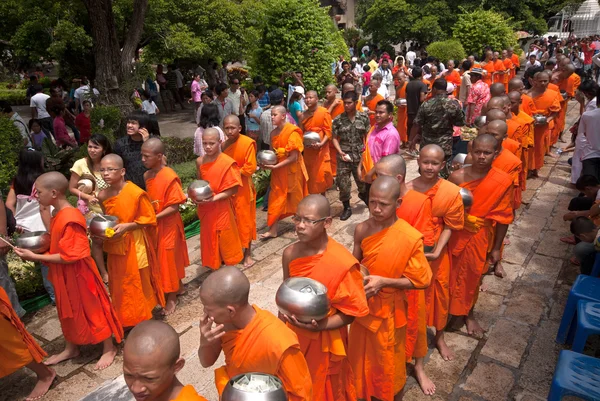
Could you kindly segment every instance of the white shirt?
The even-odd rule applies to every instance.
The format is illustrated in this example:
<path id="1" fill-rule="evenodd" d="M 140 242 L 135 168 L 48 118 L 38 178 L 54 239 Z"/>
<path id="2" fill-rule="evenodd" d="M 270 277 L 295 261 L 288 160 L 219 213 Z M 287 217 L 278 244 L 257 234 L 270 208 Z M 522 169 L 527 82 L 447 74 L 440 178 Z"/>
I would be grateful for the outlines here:
<path id="1" fill-rule="evenodd" d="M 389 91 L 386 85 L 381 84 L 377 92 L 379 94 L 385 99 L 387 100 L 389 96 Z M 370 90 L 367 90 L 365 97 L 369 96 L 370 94 Z"/>
<path id="2" fill-rule="evenodd" d="M 411 66 L 414 64 L 414 60 L 416 59 L 416 53 L 413 51 L 408 51 L 406 54 L 406 58 L 408 62 L 408 65 Z"/>
<path id="3" fill-rule="evenodd" d="M 31 97 L 30 104 L 31 108 L 35 107 L 37 110 L 37 119 L 51 118 L 50 114 L 46 111 L 46 101 L 50 96 L 40 92 L 35 95 Z"/>
<path id="4" fill-rule="evenodd" d="M 26 146 L 32 146 L 31 141 L 29 135 L 29 131 L 27 126 L 22 118 L 18 113 L 14 112 L 10 119 L 12 120 L 14 125 L 18 128 L 23 138 L 27 140 L 27 142 Z"/>
<path id="5" fill-rule="evenodd" d="M 142 103 L 142 110 L 147 112 L 150 115 L 155 115 L 158 108 L 156 104 L 153 102 L 148 101 L 150 100 L 144 100 Z"/>
<path id="6" fill-rule="evenodd" d="M 594 109 L 596 110 L 587 111 L 582 114 L 578 130 L 578 135 L 584 135 L 590 147 L 586 146 L 583 150 L 581 160 L 585 160 L 593 158 L 600 158 L 600 109 Z"/>
<path id="7" fill-rule="evenodd" d="M 528 69 L 531 67 L 541 67 L 541 63 L 540 62 L 536 60 L 532 65 L 529 60 L 526 63 L 525 69 L 527 70 Z"/>
<path id="8" fill-rule="evenodd" d="M 596 54 L 592 57 L 592 60 L 593 64 L 600 68 L 600 52 Z M 597 83 L 599 83 L 600 85 L 600 74 L 598 77 Z"/>
<path id="9" fill-rule="evenodd" d="M 89 85 L 83 85 L 85 86 L 81 86 L 74 91 L 74 97 L 75 99 L 79 99 L 81 101 L 88 99 L 89 99 L 90 95 L 89 96 L 90 90 L 90 89 Z"/>
<path id="10" fill-rule="evenodd" d="M 390 68 L 384 69 L 380 66 L 373 75 L 379 75 L 383 78 L 382 79 L 381 85 L 390 85 L 393 80 L 392 72 Z"/>
<path id="11" fill-rule="evenodd" d="M 177 69 L 174 71 L 176 75 L 177 88 L 182 88 L 183 86 L 183 76 L 179 69 Z"/>
<path id="12" fill-rule="evenodd" d="M 241 100 L 241 90 L 239 89 L 238 88 L 235 92 L 230 89 L 229 91 L 228 98 L 232 103 L 233 107 L 233 114 L 240 116 L 239 115 L 239 111 Z M 248 104 L 248 100 L 247 95 L 246 93 L 244 96 L 245 103 Z"/>

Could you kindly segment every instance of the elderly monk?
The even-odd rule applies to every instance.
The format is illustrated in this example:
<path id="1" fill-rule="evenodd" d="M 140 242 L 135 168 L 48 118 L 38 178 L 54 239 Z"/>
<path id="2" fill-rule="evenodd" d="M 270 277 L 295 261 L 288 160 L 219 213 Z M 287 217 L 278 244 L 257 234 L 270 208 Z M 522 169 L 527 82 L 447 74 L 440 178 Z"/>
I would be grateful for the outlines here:
<path id="1" fill-rule="evenodd" d="M 284 250 L 282 260 L 284 280 L 290 277 L 306 277 L 316 280 L 327 287 L 331 308 L 328 316 L 321 320 L 308 323 L 299 322 L 295 316 L 282 315 L 290 328 L 297 334 L 301 349 L 306 359 L 313 383 L 313 400 L 356 400 L 353 372 L 347 357 L 348 334 L 347 327 L 357 317 L 366 316 L 369 312 L 359 263 L 345 247 L 327 235 L 327 231 L 332 221 L 329 201 L 323 195 L 310 195 L 301 201 L 293 219 L 299 242 L 292 244 Z"/>
<path id="2" fill-rule="evenodd" d="M 145 321 L 136 326 L 129 334 L 123 352 L 123 373 L 126 384 L 136 400 L 153 401 L 207 401 L 198 394 L 192 385 L 184 386 L 175 375 L 185 366 L 185 359 L 180 356 L 180 343 L 178 334 L 169 324 L 159 321 Z"/>
<path id="3" fill-rule="evenodd" d="M 44 254 L 35 254 L 27 249 L 15 248 L 15 253 L 23 259 L 42 263 L 50 267 L 49 278 L 55 290 L 57 311 L 66 344 L 64 351 L 49 358 L 45 363 L 51 365 L 80 356 L 79 345 L 103 343 L 103 353 L 95 368 L 96 370 L 104 369 L 111 365 L 117 352 L 112 340 L 113 334 L 119 343 L 123 337 L 123 330 L 92 257 L 85 218 L 78 209 L 72 207 L 66 197 L 69 183 L 62 173 L 50 172 L 40 175 L 35 183 L 36 195 L 41 206 L 54 209 L 55 213 L 50 226 L 50 250 Z"/>
<path id="4" fill-rule="evenodd" d="M 263 165 L 262 168 L 271 169 L 270 186 L 271 191 L 269 201 L 267 223 L 269 230 L 265 233 L 260 235 L 260 239 L 264 240 L 277 237 L 278 233 L 278 221 L 295 213 L 298 204 L 308 193 L 307 182 L 308 176 L 302 154 L 304 147 L 301 129 L 286 121 L 286 109 L 282 106 L 275 106 L 271 112 L 274 129 L 271 134 L 272 147 L 277 155 L 277 165 Z"/>
<path id="5" fill-rule="evenodd" d="M 37 377 L 37 382 L 31 393 L 27 396 L 26 400 L 37 400 L 43 397 L 48 391 L 56 376 L 56 372 L 41 362 L 47 354 L 28 332 L 16 313 L 10 302 L 7 294 L 4 289 L 0 286 L 0 356 L 0 378 L 7 376 L 20 369 L 26 367 L 33 371 Z"/>
<path id="6" fill-rule="evenodd" d="M 450 300 L 449 287 L 451 260 L 451 254 L 447 245 L 453 232 L 463 230 L 464 218 L 464 209 L 459 187 L 446 180 L 440 178 L 439 174 L 445 162 L 443 149 L 437 145 L 431 144 L 421 149 L 418 160 L 420 176 L 409 182 L 407 188 L 426 195 L 432 200 L 432 208 L 433 238 L 435 245 L 432 251 L 425 254 L 431 267 L 433 277 L 431 285 L 425 290 L 425 295 L 427 311 L 427 325 L 435 327 L 436 331 L 435 340 L 436 347 L 444 360 L 448 361 L 454 359 L 454 354 L 445 342 L 444 332 L 448 319 L 448 313 Z"/>
<path id="7" fill-rule="evenodd" d="M 542 71 L 535 74 L 534 79 L 534 84 L 529 93 L 532 99 L 535 109 L 533 114 L 543 114 L 546 118 L 546 123 L 534 125 L 534 155 L 531 175 L 535 177 L 539 176 L 537 171 L 544 166 L 544 157 L 550 145 L 550 139 L 551 131 L 554 126 L 554 120 L 560 111 L 560 103 L 561 97 L 560 93 L 553 90 L 548 89 L 550 75 L 547 71 Z"/>
<path id="8" fill-rule="evenodd" d="M 377 176 L 388 176 L 396 179 L 400 185 L 400 204 L 396 212 L 397 217 L 407 222 L 424 236 L 424 250 L 426 254 L 432 251 L 434 247 L 434 232 L 431 197 L 413 190 L 409 190 L 405 182 L 406 170 L 406 163 L 402 156 L 396 154 L 387 156 L 379 160 L 375 166 Z M 406 357 L 407 362 L 415 358 L 415 375 L 423 392 L 427 395 L 435 393 L 435 385 L 427 376 L 424 367 L 424 358 L 428 352 L 427 339 L 427 323 L 425 293 L 421 290 L 409 290 L 405 292 L 407 300 Z"/>
<path id="9" fill-rule="evenodd" d="M 493 161 L 498 153 L 498 141 L 490 134 L 481 134 L 473 140 L 473 146 L 470 153 L 474 164 L 453 172 L 449 178 L 450 181 L 463 188 L 470 190 L 473 195 L 473 203 L 470 209 L 465 212 L 465 221 L 463 230 L 455 232 L 448 243 L 452 254 L 452 267 L 450 277 L 450 314 L 456 316 L 464 316 L 468 335 L 480 336 L 485 332 L 473 316 L 473 308 L 477 300 L 482 275 L 493 265 L 500 260 L 500 250 L 509 225 L 513 220 L 512 200 L 513 178 L 508 174 L 492 166 Z M 490 243 L 492 236 L 494 241 Z"/>
<path id="10" fill-rule="evenodd" d="M 187 198 L 183 191 L 181 181 L 176 172 L 163 164 L 165 149 L 163 142 L 158 138 L 149 138 L 142 146 L 141 153 L 143 165 L 149 170 L 144 173 L 144 177 L 147 192 L 156 213 L 158 242 L 157 249 L 157 254 L 160 272 L 162 288 L 166 296 L 166 304 L 163 314 L 168 315 L 174 312 L 177 302 L 177 295 L 184 292 L 182 280 L 185 276 L 185 268 L 190 264 L 183 223 L 179 210 L 179 205 L 185 203 Z"/>
<path id="11" fill-rule="evenodd" d="M 221 152 L 220 134 L 214 127 L 205 130 L 202 139 L 202 145 L 206 155 L 197 158 L 196 163 L 198 179 L 207 180 L 214 195 L 207 199 L 197 202 L 197 211 L 201 226 L 200 239 L 202 264 L 214 270 L 219 268 L 222 264 L 229 265 L 234 265 L 243 260 L 242 246 L 233 210 L 233 197 L 242 185 L 240 170 L 234 159 Z"/>
<path id="12" fill-rule="evenodd" d="M 405 290 L 427 287 L 431 280 L 431 272 L 423 251 L 422 235 L 405 221 L 396 217 L 396 210 L 400 202 L 400 186 L 396 178 L 383 176 L 377 178 L 371 186 L 369 208 L 372 217 L 356 226 L 353 254 L 370 273 L 365 279 L 365 289 L 369 305 L 369 315 L 355 319 L 350 328 L 348 355 L 356 377 L 357 398 L 365 400 L 375 399 L 390 401 L 401 392 L 406 381 L 406 351 L 405 347 L 407 316 Z M 403 246 L 398 246 L 398 238 L 402 238 Z"/>
<path id="13" fill-rule="evenodd" d="M 204 308 L 204 314 L 200 322 L 200 346 L 198 352 L 201 365 L 206 368 L 215 364 L 222 350 L 225 355 L 225 365 L 215 370 L 215 383 L 220 396 L 231 378 L 239 374 L 250 372 L 261 372 L 277 376 L 282 382 L 290 401 L 312 400 L 312 383 L 306 361 L 300 348 L 296 334 L 273 314 L 248 303 L 250 284 L 246 276 L 235 267 L 225 267 L 209 275 L 200 287 L 200 298 Z"/>
<path id="14" fill-rule="evenodd" d="M 509 90 L 508 84 L 509 80 L 513 78 L 514 76 L 514 70 L 515 68 L 513 63 L 507 54 L 507 50 L 502 50 L 501 55 L 501 59 L 503 63 L 505 71 L 504 78 L 505 91 L 508 92 Z"/>
<path id="15" fill-rule="evenodd" d="M 375 117 L 377 104 L 381 101 L 386 99 L 377 92 L 381 84 L 379 80 L 375 79 L 371 79 L 369 86 L 369 92 L 368 96 L 364 97 L 364 104 L 368 111 L 369 116 L 371 124 L 371 126 L 374 126 L 376 122 Z"/>
<path id="16" fill-rule="evenodd" d="M 256 193 L 252 177 L 257 168 L 256 153 L 256 142 L 249 137 L 241 134 L 241 125 L 239 119 L 236 115 L 232 114 L 224 118 L 223 129 L 227 138 L 225 142 L 221 145 L 223 153 L 233 159 L 236 163 L 240 171 L 242 180 L 242 185 L 233 197 L 234 211 L 237 226 L 242 247 L 244 250 L 244 256 L 243 263 L 244 267 L 249 267 L 253 266 L 255 262 L 252 258 L 251 249 L 252 240 L 256 240 Z"/>
<path id="17" fill-rule="evenodd" d="M 333 182 L 333 177 L 330 160 L 329 145 L 331 138 L 332 119 L 327 109 L 318 105 L 318 96 L 316 91 L 307 91 L 305 101 L 308 109 L 303 114 L 303 118 L 301 123 L 304 133 L 311 132 L 315 132 L 319 134 L 320 138 L 320 142 L 314 143 L 305 147 L 304 154 L 305 163 L 308 174 L 308 190 L 310 194 L 315 194 L 319 193 L 324 194 L 326 190 L 332 186 Z"/>
<path id="18" fill-rule="evenodd" d="M 488 86 L 492 86 L 492 80 L 495 70 L 493 58 L 493 51 L 489 50 L 485 52 L 485 58 L 481 64 L 481 68 L 487 73 L 483 75 L 483 80 Z"/>
<path id="19" fill-rule="evenodd" d="M 407 146 L 408 142 L 407 121 L 407 108 L 406 103 L 402 104 L 398 103 L 399 99 L 406 101 L 406 90 L 408 78 L 401 70 L 396 75 L 398 83 L 396 87 L 396 95 L 397 117 L 397 125 L 396 123 L 397 130 L 400 136 L 401 147 Z"/>
<path id="20" fill-rule="evenodd" d="M 527 172 L 529 169 L 529 154 L 533 152 L 534 140 L 534 119 L 523 111 L 521 107 L 522 95 L 519 91 L 511 91 L 508 95 L 511 105 L 512 116 L 511 120 L 515 120 L 521 124 L 522 134 L 522 139 L 521 143 L 522 147 L 522 153 L 521 157 L 522 165 L 522 171 L 520 179 L 521 187 L 522 192 L 526 189 L 526 180 Z"/>
<path id="21" fill-rule="evenodd" d="M 566 115 L 568 107 L 568 101 L 574 98 L 578 88 L 581 83 L 581 79 L 578 74 L 575 73 L 575 66 L 570 62 L 559 67 L 560 72 L 558 75 L 557 84 L 561 92 L 566 92 L 567 98 L 559 114 L 556 131 L 558 135 L 558 139 L 562 140 L 562 135 L 565 127 L 566 119 Z"/>
<path id="22" fill-rule="evenodd" d="M 119 222 L 103 242 L 104 251 L 108 254 L 107 264 L 109 276 L 109 286 L 111 298 L 119 319 L 123 327 L 133 327 L 142 321 L 152 319 L 152 311 L 157 304 L 165 305 L 164 294 L 162 289 L 159 263 L 156 254 L 157 241 L 156 234 L 156 215 L 150 199 L 146 192 L 131 182 L 125 181 L 125 171 L 121 157 L 115 154 L 108 154 L 101 160 L 101 172 L 104 180 L 110 187 L 99 192 L 98 198 L 106 214 L 117 217 Z"/>

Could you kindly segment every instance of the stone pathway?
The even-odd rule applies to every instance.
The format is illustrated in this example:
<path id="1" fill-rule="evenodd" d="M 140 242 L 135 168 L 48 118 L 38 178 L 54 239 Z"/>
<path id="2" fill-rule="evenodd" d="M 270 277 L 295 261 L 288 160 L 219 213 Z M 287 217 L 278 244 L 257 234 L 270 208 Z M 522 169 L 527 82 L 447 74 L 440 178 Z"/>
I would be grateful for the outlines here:
<path id="1" fill-rule="evenodd" d="M 483 280 L 489 289 L 481 294 L 474 313 L 488 333 L 481 340 L 466 336 L 464 328 L 448 333 L 447 340 L 456 353 L 456 360 L 444 362 L 435 349 L 431 349 L 426 362 L 426 370 L 437 386 L 437 393 L 431 397 L 424 396 L 413 378 L 409 378 L 405 400 L 523 400 L 544 400 L 547 396 L 560 347 L 554 341 L 569 289 L 578 272 L 578 268 L 569 264 L 570 247 L 558 239 L 569 234 L 568 225 L 561 219 L 569 201 L 577 192 L 568 188 L 570 174 L 565 155 L 558 161 L 547 158 L 547 164 L 540 172 L 540 178 L 528 181 L 523 200 L 528 203 L 519 209 L 515 222 L 509 229 L 511 244 L 504 249 L 504 267 L 508 275 L 503 279 L 488 275 Z M 194 264 L 186 269 L 187 295 L 183 296 L 177 311 L 166 319 L 180 334 L 182 356 L 186 359 L 186 365 L 178 376 L 183 383 L 192 385 L 209 400 L 217 401 L 213 370 L 201 368 L 197 355 L 199 340 L 198 320 L 202 312 L 198 289 L 208 270 L 199 266 L 199 238 L 195 237 L 188 240 L 191 260 Z M 93 367 L 102 349 L 98 346 L 85 346 L 79 358 L 56 366 L 58 380 L 45 399 L 56 401 L 69 400 L 102 401 L 132 400 L 122 377 L 122 354 L 118 355 L 114 364 L 104 371 L 94 371 Z M 295 240 L 292 223 L 286 221 L 282 226 L 285 232 L 277 239 L 255 243 L 254 254 L 257 264 L 245 272 L 251 281 L 251 302 L 276 313 L 274 295 L 281 281 L 280 263 L 283 249 Z M 65 346 L 55 308 L 47 307 L 25 319 L 27 327 L 48 353 L 54 353 Z M 36 381 L 30 371 L 23 369 L 0 380 L 0 400 L 22 400 Z M 369 210 L 354 197 L 352 218 L 344 222 L 335 218 L 329 233 L 334 238 L 351 249 L 355 224 L 367 218 Z M 335 190 L 327 193 L 335 216 L 343 210 Z M 417 176 L 416 162 L 411 159 L 408 163 L 408 180 Z M 258 226 L 265 229 L 266 213 L 258 211 Z M 568 121 L 572 122 L 577 118 L 574 103 Z M 222 357 L 215 366 L 223 364 Z"/>

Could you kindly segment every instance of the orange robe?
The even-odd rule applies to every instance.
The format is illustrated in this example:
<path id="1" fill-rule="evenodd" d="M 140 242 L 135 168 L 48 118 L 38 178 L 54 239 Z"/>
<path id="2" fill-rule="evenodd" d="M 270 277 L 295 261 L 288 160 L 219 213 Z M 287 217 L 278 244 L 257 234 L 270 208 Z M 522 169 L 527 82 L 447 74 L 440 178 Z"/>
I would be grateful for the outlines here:
<path id="1" fill-rule="evenodd" d="M 35 361 L 40 363 L 47 354 L 38 344 L 34 338 L 29 334 L 14 310 L 4 289 L 0 286 L 0 378 L 4 377 Z"/>
<path id="2" fill-rule="evenodd" d="M 508 83 L 514 76 L 514 70 L 515 68 L 513 62 L 508 58 L 507 58 L 503 60 L 503 65 L 505 70 L 510 70 L 505 74 L 504 75 L 504 79 L 505 89 L 508 94 L 509 90 L 508 87 Z"/>
<path id="3" fill-rule="evenodd" d="M 523 192 L 526 188 L 526 178 L 527 172 L 531 169 L 530 156 L 533 152 L 534 138 L 534 131 L 533 118 L 520 109 L 519 114 L 515 115 L 513 113 L 513 119 L 515 119 L 521 123 L 523 133 L 522 148 L 522 154 L 521 158 L 522 162 L 522 174 L 523 176 L 520 181 L 521 183 L 521 189 Z"/>
<path id="4" fill-rule="evenodd" d="M 336 177 L 337 173 L 337 152 L 333 144 L 333 141 L 330 139 L 328 142 L 331 168 L 333 177 Z M 344 106 L 343 101 L 335 105 L 330 114 L 332 120 L 344 112 Z M 361 110 L 358 107 L 357 110 Z"/>
<path id="5" fill-rule="evenodd" d="M 103 240 L 104 250 L 108 255 L 107 263 L 109 278 L 109 287 L 112 301 L 118 317 L 123 327 L 133 327 L 142 321 L 152 319 L 152 311 L 157 304 L 164 306 L 165 302 L 161 284 L 160 269 L 156 254 L 157 241 L 156 234 L 156 216 L 150 200 L 146 192 L 131 182 L 126 182 L 120 194 L 105 200 L 103 204 L 106 214 L 115 216 L 119 219 L 119 223 L 138 223 L 144 227 L 126 233 L 120 237 Z"/>
<path id="6" fill-rule="evenodd" d="M 548 124 L 534 126 L 534 157 L 532 169 L 537 170 L 543 167 L 545 154 L 549 147 L 550 136 L 551 132 L 554 127 L 554 121 L 552 121 Z M 553 113 L 560 111 L 560 94 L 554 90 L 548 89 L 538 96 L 532 98 L 535 109 L 533 114 L 541 114 L 548 116 Z"/>
<path id="7" fill-rule="evenodd" d="M 233 198 L 229 198 L 197 205 L 197 212 L 201 226 L 200 236 L 202 265 L 217 270 L 222 264 L 229 265 L 234 265 L 240 262 L 243 258 L 242 246 L 233 211 Z M 221 152 L 214 162 L 203 163 L 200 167 L 200 177 L 208 182 L 215 195 L 235 187 L 239 188 L 242 184 L 241 173 L 234 159 Z"/>
<path id="8" fill-rule="evenodd" d="M 485 62 L 485 64 L 482 63 L 481 68 L 482 68 L 488 73 L 483 76 L 483 80 L 489 87 L 492 83 L 492 76 L 495 71 L 494 62 L 492 61 L 488 61 L 490 62 Z"/>
<path id="9" fill-rule="evenodd" d="M 560 134 L 564 131 L 566 120 L 566 115 L 568 108 L 568 98 L 575 98 L 575 93 L 581 82 L 581 79 L 578 74 L 573 73 L 566 79 L 559 81 L 558 86 L 560 91 L 565 91 L 568 97 L 567 100 L 561 100 L 561 109 L 556 119 L 555 126 L 554 135 L 557 141 Z"/>
<path id="10" fill-rule="evenodd" d="M 277 151 L 278 163 L 287 158 L 290 152 L 295 150 L 299 152 L 297 161 L 282 168 L 275 169 L 271 171 L 270 184 L 271 192 L 269 198 L 267 223 L 269 227 L 276 223 L 277 221 L 295 213 L 299 202 L 308 194 L 307 182 L 308 176 L 302 154 L 304 149 L 302 135 L 302 131 L 296 126 L 289 123 L 286 123 L 279 134 L 272 138 L 272 148 Z"/>
<path id="11" fill-rule="evenodd" d="M 561 112 L 566 106 L 566 102 L 560 94 L 560 90 L 557 84 L 549 83 L 547 88 L 554 91 L 559 94 L 560 109 L 553 121 L 553 126 L 550 131 L 549 138 L 547 144 L 547 151 L 557 142 L 559 134 L 557 130 L 561 124 L 564 125 L 564 122 L 561 122 Z"/>
<path id="12" fill-rule="evenodd" d="M 480 179 L 463 183 L 460 186 L 470 190 L 473 194 L 473 204 L 468 212 L 465 212 L 464 230 L 455 232 L 450 239 L 449 248 L 452 253 L 452 267 L 450 275 L 450 305 L 449 314 L 457 316 L 466 316 L 475 304 L 477 299 L 482 274 L 486 272 L 488 268 L 486 258 L 492 244 L 490 240 L 494 233 L 494 223 L 509 224 L 513 221 L 513 214 L 512 205 L 513 197 L 512 193 L 514 180 L 510 175 L 496 168 L 492 167 L 486 176 Z"/>
<path id="13" fill-rule="evenodd" d="M 377 103 L 382 100 L 386 100 L 380 94 L 376 94 L 371 100 L 367 100 L 366 96 L 364 99 L 365 101 L 365 106 L 367 107 L 369 111 L 375 112 Z M 369 114 L 370 123 L 372 127 L 375 125 L 375 115 L 373 114 Z"/>
<path id="14" fill-rule="evenodd" d="M 502 144 L 503 148 L 492 163 L 492 166 L 498 168 L 511 176 L 513 180 L 513 210 L 517 210 L 520 206 L 521 202 L 520 178 L 522 169 L 522 163 L 519 157 L 509 150 L 512 144 L 506 142 L 511 140 L 507 139 Z M 515 146 L 520 146 L 517 142 Z"/>
<path id="15" fill-rule="evenodd" d="M 402 390 L 406 381 L 406 362 L 405 343 L 407 315 L 405 290 L 389 288 L 384 288 L 368 300 L 370 312 L 367 316 L 356 318 L 350 327 L 348 356 L 356 377 L 356 390 L 358 399 L 370 400 L 372 396 L 384 401 L 392 401 L 395 394 Z M 392 226 L 364 239 L 361 244 L 363 255 L 362 263 L 369 271 L 371 275 L 393 278 L 408 278 L 416 288 L 426 288 L 431 282 L 431 272 L 423 251 L 422 235 L 402 219 L 398 219 Z M 402 238 L 402 246 L 398 246 L 398 238 Z"/>
<path id="16" fill-rule="evenodd" d="M 173 401 L 207 401 L 206 399 L 198 394 L 195 389 L 192 385 L 187 385 L 182 388 L 182 389 L 178 395 Z"/>
<path id="17" fill-rule="evenodd" d="M 86 220 L 82 213 L 76 208 L 68 207 L 57 212 L 52 219 L 50 232 L 51 236 L 50 254 L 59 254 L 62 259 L 67 262 L 74 262 L 68 264 L 48 263 L 49 269 L 48 277 L 52 283 L 55 290 L 57 311 L 62 330 L 66 341 L 76 345 L 97 344 L 109 338 L 114 334 L 118 343 L 123 339 L 123 330 L 95 263 L 91 256 L 90 244 L 87 234 Z"/>
<path id="18" fill-rule="evenodd" d="M 427 312 L 427 325 L 432 326 L 439 330 L 443 330 L 447 324 L 450 300 L 449 287 L 451 264 L 451 254 L 447 245 L 441 252 L 437 260 L 429 261 L 432 272 L 433 278 L 430 286 L 425 289 L 425 296 Z M 459 192 L 461 188 L 444 179 L 439 179 L 437 183 L 424 194 L 432 198 L 432 210 L 433 216 L 432 221 L 434 228 L 434 238 L 436 245 L 443 230 L 449 228 L 454 231 L 462 230 L 464 223 L 464 210 L 462 198 Z"/>
<path id="19" fill-rule="evenodd" d="M 493 83 L 500 83 L 504 84 L 505 82 L 505 76 L 506 74 L 504 72 L 506 69 L 502 60 L 498 59 L 494 62 L 494 68 L 495 74 L 493 79 Z"/>
<path id="20" fill-rule="evenodd" d="M 512 77 L 513 79 L 516 74 L 516 68 L 520 68 L 521 62 L 519 56 L 516 54 L 514 52 L 510 59 L 513 64 L 514 68 L 512 73 Z"/>
<path id="21" fill-rule="evenodd" d="M 290 277 L 306 277 L 311 278 L 325 285 L 328 290 L 328 297 L 331 303 L 330 316 L 338 311 L 350 316 L 358 317 L 365 316 L 369 313 L 369 309 L 364 290 L 363 279 L 358 262 L 346 248 L 330 237 L 326 250 L 321 254 L 298 258 L 290 262 L 289 267 Z M 356 393 L 354 383 L 354 375 L 347 357 L 348 335 L 347 326 L 333 330 L 314 332 L 287 324 L 297 335 L 301 350 L 305 357 L 313 381 L 313 397 L 314 401 L 356 400 Z"/>
<path id="22" fill-rule="evenodd" d="M 261 372 L 277 376 L 282 382 L 287 393 L 288 401 L 297 401 L 312 400 L 312 384 L 308 367 L 299 345 L 296 335 L 284 323 L 271 313 L 254 306 L 256 314 L 247 326 L 243 329 L 226 332 L 221 338 L 223 351 L 225 356 L 225 365 L 215 370 L 215 383 L 220 396 L 226 385 L 231 378 L 239 374 L 250 372 Z"/>
<path id="23" fill-rule="evenodd" d="M 407 121 L 407 106 L 397 106 L 397 124 L 396 128 L 399 133 L 401 142 L 408 142 Z M 396 98 L 406 98 L 406 82 L 401 87 L 396 88 Z"/>
<path id="24" fill-rule="evenodd" d="M 427 322 L 425 294 L 423 290 L 405 290 L 407 301 L 407 320 L 405 349 L 407 362 L 412 360 L 413 356 L 417 358 L 426 356 L 428 348 L 427 341 Z M 396 212 L 397 217 L 407 222 L 424 236 L 424 246 L 432 250 L 435 243 L 433 235 L 434 231 L 431 199 L 426 195 L 410 189 L 401 199 L 401 203 Z"/>
<path id="25" fill-rule="evenodd" d="M 308 190 L 309 194 L 318 194 L 323 193 L 333 185 L 333 177 L 330 160 L 329 146 L 325 146 L 318 149 L 308 147 L 304 149 L 304 154 L 305 164 L 308 175 Z M 328 111 L 323 107 L 318 107 L 312 116 L 306 118 L 301 122 L 305 133 L 310 131 L 319 133 L 322 141 L 326 135 L 331 143 L 332 133 L 332 118 Z"/>
<path id="26" fill-rule="evenodd" d="M 177 212 L 157 220 L 157 230 L 158 238 L 157 255 L 160 267 L 162 288 L 165 293 L 178 292 L 180 280 L 185 277 L 185 268 L 190 264 L 183 223 L 180 213 Z M 154 177 L 145 181 L 148 195 L 152 201 L 156 215 L 168 207 L 185 203 L 187 198 L 183 191 L 181 181 L 175 171 L 168 167 L 163 167 Z"/>
<path id="27" fill-rule="evenodd" d="M 252 241 L 257 239 L 256 230 L 256 193 L 252 177 L 256 170 L 257 165 L 256 156 L 256 142 L 249 137 L 244 135 L 240 135 L 237 141 L 228 146 L 223 152 L 234 160 L 239 168 L 241 174 L 242 186 L 238 188 L 238 192 L 233 196 L 234 212 L 242 248 L 249 248 Z"/>

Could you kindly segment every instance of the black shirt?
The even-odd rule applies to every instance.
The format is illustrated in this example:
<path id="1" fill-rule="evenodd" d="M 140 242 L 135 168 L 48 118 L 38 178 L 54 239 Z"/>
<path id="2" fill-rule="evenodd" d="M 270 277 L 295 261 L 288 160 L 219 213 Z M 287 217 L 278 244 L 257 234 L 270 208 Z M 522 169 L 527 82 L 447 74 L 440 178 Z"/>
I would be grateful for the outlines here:
<path id="1" fill-rule="evenodd" d="M 420 99 L 420 93 L 428 93 L 428 87 L 425 83 L 420 80 L 412 80 L 407 83 L 406 91 L 407 107 L 407 114 L 416 115 L 421 104 Z"/>
<path id="2" fill-rule="evenodd" d="M 113 152 L 121 157 L 124 163 L 124 167 L 126 170 L 125 179 L 132 182 L 144 190 L 146 189 L 143 175 L 148 169 L 143 165 L 141 155 L 141 148 L 144 142 L 131 140 L 131 136 L 127 135 L 116 140 L 113 148 Z"/>

